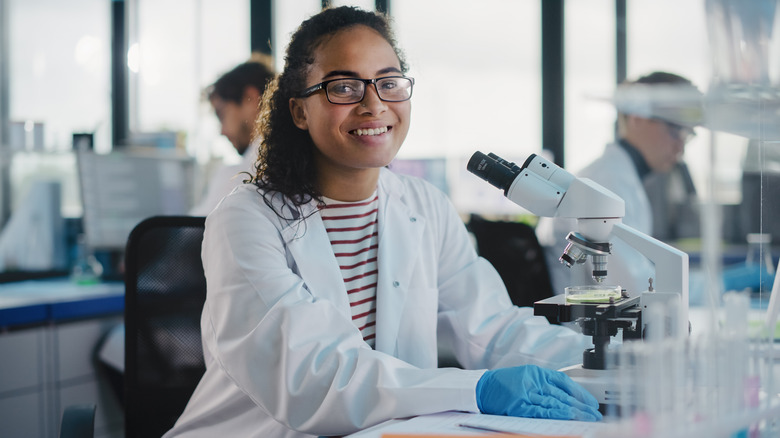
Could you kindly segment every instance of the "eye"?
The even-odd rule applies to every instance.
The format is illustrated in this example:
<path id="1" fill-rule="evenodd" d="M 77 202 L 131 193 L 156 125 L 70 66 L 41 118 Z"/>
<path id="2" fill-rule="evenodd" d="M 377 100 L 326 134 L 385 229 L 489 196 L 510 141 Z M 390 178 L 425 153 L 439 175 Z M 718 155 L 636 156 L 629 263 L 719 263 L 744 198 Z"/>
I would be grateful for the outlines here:
<path id="1" fill-rule="evenodd" d="M 389 78 L 391 79 L 386 79 L 381 81 L 380 84 L 381 89 L 390 91 L 398 87 L 399 85 L 399 80 L 395 78 Z"/>
<path id="2" fill-rule="evenodd" d="M 357 94 L 360 90 L 360 83 L 356 81 L 348 80 L 340 80 L 332 82 L 328 85 L 328 92 L 334 95 L 343 96 L 347 96 Z"/>

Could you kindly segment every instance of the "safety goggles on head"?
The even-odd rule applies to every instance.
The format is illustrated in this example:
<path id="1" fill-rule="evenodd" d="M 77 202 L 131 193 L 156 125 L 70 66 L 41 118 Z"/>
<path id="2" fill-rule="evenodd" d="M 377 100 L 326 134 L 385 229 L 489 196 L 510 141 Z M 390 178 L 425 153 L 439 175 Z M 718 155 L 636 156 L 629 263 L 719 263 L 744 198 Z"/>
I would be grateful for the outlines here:
<path id="1" fill-rule="evenodd" d="M 389 102 L 399 102 L 409 100 L 412 95 L 414 79 L 406 76 L 389 76 L 373 79 L 343 78 L 328 80 L 307 88 L 300 93 L 298 97 L 305 98 L 310 96 L 317 91 L 321 89 L 325 90 L 326 98 L 330 103 L 343 105 L 359 103 L 364 99 L 367 85 L 373 84 L 380 99 Z"/>

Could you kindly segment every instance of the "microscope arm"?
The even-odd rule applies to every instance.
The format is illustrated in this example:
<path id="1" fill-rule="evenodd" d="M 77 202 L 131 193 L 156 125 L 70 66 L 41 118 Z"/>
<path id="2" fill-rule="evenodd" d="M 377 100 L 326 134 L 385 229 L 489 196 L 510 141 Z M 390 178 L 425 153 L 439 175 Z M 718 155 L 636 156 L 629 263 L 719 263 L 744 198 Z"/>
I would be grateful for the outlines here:
<path id="1" fill-rule="evenodd" d="M 612 231 L 612 235 L 622 240 L 648 258 L 655 266 L 656 277 L 653 284 L 654 292 L 646 292 L 642 294 L 643 308 L 652 298 L 648 294 L 661 294 L 668 293 L 677 294 L 680 300 L 679 327 L 688 328 L 689 278 L 689 261 L 687 253 L 679 250 L 665 243 L 644 234 L 622 223 L 614 223 Z M 680 331 L 687 334 L 687 329 Z"/>

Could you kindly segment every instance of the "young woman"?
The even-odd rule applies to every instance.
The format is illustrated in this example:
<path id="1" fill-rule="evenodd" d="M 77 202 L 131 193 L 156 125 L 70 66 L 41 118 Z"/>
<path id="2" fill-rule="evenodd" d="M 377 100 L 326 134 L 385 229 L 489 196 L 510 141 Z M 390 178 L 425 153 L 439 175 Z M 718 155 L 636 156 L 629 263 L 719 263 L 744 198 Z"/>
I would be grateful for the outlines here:
<path id="1" fill-rule="evenodd" d="M 291 39 L 283 72 L 267 89 L 260 121 L 263 141 L 254 182 L 237 188 L 208 216 L 202 254 L 209 289 L 202 317 L 202 332 L 207 371 L 178 422 L 167 436 L 294 437 L 347 434 L 389 419 L 453 410 L 553 418 L 600 419 L 595 399 L 566 376 L 550 369 L 578 362 L 587 343 L 586 337 L 533 316 L 531 309 L 513 307 L 501 279 L 489 263 L 476 255 L 462 222 L 445 195 L 423 180 L 394 174 L 384 167 L 397 155 L 409 128 L 414 80 L 404 75 L 407 70 L 384 16 L 344 7 L 323 11 L 303 23 Z M 456 340 L 455 355 L 465 369 L 437 368 L 437 331 Z"/>

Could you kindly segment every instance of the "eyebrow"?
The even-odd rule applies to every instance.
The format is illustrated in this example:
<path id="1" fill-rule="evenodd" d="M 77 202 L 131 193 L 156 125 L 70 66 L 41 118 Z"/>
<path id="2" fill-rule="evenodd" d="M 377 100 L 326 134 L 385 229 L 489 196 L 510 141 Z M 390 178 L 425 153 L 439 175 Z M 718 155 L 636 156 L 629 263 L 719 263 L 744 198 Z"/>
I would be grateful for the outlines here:
<path id="1" fill-rule="evenodd" d="M 322 79 L 326 79 L 337 76 L 358 77 L 360 76 L 354 71 L 342 70 L 333 70 L 324 75 Z M 395 67 L 388 67 L 378 71 L 376 75 L 380 75 L 388 73 L 402 73 L 399 69 Z"/>

